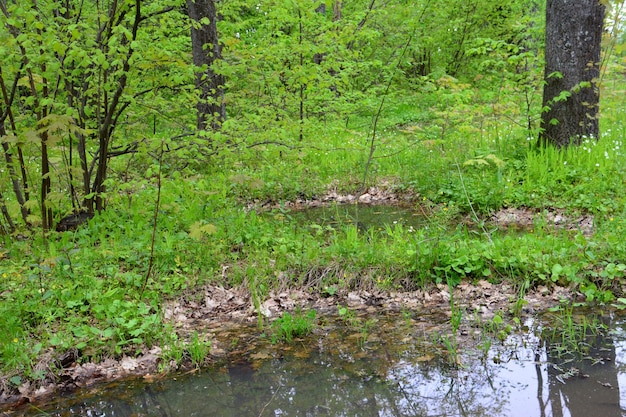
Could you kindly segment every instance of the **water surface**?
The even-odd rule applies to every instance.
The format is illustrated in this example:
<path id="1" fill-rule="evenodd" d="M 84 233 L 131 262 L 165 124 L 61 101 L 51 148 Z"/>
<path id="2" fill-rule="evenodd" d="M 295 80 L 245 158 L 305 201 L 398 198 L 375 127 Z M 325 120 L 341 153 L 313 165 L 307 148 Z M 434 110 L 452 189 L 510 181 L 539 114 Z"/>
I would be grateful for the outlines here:
<path id="1" fill-rule="evenodd" d="M 426 213 L 412 207 L 397 205 L 338 204 L 332 204 L 327 206 L 319 206 L 289 211 L 288 216 L 300 224 L 324 228 L 338 229 L 350 225 L 354 225 L 362 231 L 366 231 L 370 229 L 380 230 L 388 226 L 392 227 L 397 224 L 403 225 L 404 227 L 416 229 L 428 225 L 429 219 Z"/>
<path id="2" fill-rule="evenodd" d="M 612 330 L 604 336 L 588 336 L 580 340 L 581 352 L 567 353 L 545 338 L 547 324 L 536 320 L 530 321 L 528 331 L 511 335 L 503 342 L 481 335 L 469 327 L 467 338 L 474 338 L 474 348 L 459 351 L 459 365 L 452 364 L 447 349 L 435 335 L 446 335 L 447 327 L 427 317 L 392 315 L 346 324 L 339 320 L 320 324 L 313 335 L 297 340 L 291 345 L 263 345 L 254 353 L 209 369 L 155 382 L 133 381 L 107 385 L 91 393 L 62 399 L 45 410 L 47 415 L 58 416 L 389 416 L 562 416 L 609 417 L 626 415 L 626 344 L 625 324 L 620 321 L 611 324 Z M 33 408 L 22 415 L 39 415 Z"/>

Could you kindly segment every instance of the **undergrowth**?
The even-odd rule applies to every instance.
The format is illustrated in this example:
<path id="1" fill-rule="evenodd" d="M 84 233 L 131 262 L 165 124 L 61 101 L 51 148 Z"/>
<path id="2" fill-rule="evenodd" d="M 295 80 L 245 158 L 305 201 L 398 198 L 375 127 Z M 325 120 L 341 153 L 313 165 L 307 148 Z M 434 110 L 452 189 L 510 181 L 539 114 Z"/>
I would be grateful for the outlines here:
<path id="1" fill-rule="evenodd" d="M 224 152 L 213 159 L 210 170 L 173 160 L 163 166 L 162 195 L 157 221 L 153 271 L 142 296 L 151 246 L 152 215 L 158 191 L 154 171 L 129 176 L 129 181 L 110 187 L 108 208 L 75 231 L 43 235 L 28 228 L 13 236 L 0 235 L 0 362 L 7 381 L 44 378 L 37 360 L 51 348 L 58 355 L 70 349 L 80 350 L 80 361 L 140 354 L 153 345 L 169 346 L 169 356 L 178 362 L 187 354 L 198 364 L 209 346 L 202 340 L 180 341 L 163 317 L 163 302 L 208 283 L 227 286 L 248 285 L 260 302 L 273 290 L 302 286 L 321 293 L 354 288 L 413 289 L 436 283 L 458 284 L 462 280 L 523 283 L 524 287 L 565 285 L 584 294 L 589 301 L 607 303 L 620 296 L 625 274 L 626 244 L 623 238 L 626 221 L 623 188 L 626 173 L 621 143 L 626 131 L 626 119 L 619 97 L 608 94 L 604 111 L 610 116 L 603 119 L 603 136 L 597 141 L 590 138 L 579 149 L 534 149 L 525 128 L 511 126 L 508 119 L 482 115 L 483 106 L 472 110 L 471 97 L 460 104 L 462 115 L 452 115 L 452 109 L 419 110 L 419 98 L 411 97 L 382 123 L 369 175 L 362 184 L 362 172 L 368 153 L 366 116 L 336 122 L 317 132 L 315 147 L 303 144 L 291 150 L 269 146 Z M 423 227 L 416 228 L 397 223 L 366 231 L 353 224 L 339 226 L 299 223 L 284 208 L 262 209 L 263 204 L 279 207 L 281 202 L 319 198 L 331 191 L 341 194 L 356 193 L 381 184 L 395 192 L 413 195 L 413 209 L 427 218 Z M 500 230 L 489 223 L 490 214 L 507 207 L 528 209 L 537 214 L 535 223 L 525 230 Z M 553 227 L 545 218 L 556 209 L 571 217 L 582 214 L 593 216 L 594 233 Z M 310 316 L 284 316 L 273 329 L 276 339 L 289 340 L 309 329 Z M 123 177 L 128 164 L 112 160 L 112 176 Z"/>

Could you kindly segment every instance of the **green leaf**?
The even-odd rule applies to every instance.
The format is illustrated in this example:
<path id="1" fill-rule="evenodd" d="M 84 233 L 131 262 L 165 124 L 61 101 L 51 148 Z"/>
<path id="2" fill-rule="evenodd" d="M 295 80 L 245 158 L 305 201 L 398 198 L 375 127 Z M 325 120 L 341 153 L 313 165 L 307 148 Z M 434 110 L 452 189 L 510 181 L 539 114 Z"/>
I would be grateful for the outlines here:
<path id="1" fill-rule="evenodd" d="M 55 346 L 61 346 L 65 343 L 64 341 L 59 335 L 55 334 L 51 336 L 49 340 L 50 345 Z"/>
<path id="2" fill-rule="evenodd" d="M 558 264 L 554 264 L 551 271 L 552 275 L 551 277 L 553 281 L 554 281 L 558 280 L 564 269 L 561 265 L 557 263 Z"/>
<path id="3" fill-rule="evenodd" d="M 213 224 L 205 224 L 201 221 L 198 221 L 190 226 L 189 236 L 196 240 L 200 240 L 207 235 L 215 233 L 217 229 Z"/>

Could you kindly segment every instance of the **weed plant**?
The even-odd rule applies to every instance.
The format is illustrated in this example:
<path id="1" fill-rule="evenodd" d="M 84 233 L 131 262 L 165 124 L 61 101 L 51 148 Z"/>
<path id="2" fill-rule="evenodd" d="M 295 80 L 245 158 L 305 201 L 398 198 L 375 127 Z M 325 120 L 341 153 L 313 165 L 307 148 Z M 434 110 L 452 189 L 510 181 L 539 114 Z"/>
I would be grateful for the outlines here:
<path id="1" fill-rule="evenodd" d="M 454 297 L 454 287 L 453 282 L 449 280 L 448 283 L 448 288 L 450 296 L 449 302 L 450 310 L 450 323 L 451 329 L 449 334 L 441 336 L 441 341 L 444 345 L 448 354 L 449 363 L 454 366 L 460 365 L 460 359 L 458 349 L 457 336 L 463 317 L 463 312 L 460 307 L 456 303 Z"/>
<path id="2" fill-rule="evenodd" d="M 283 313 L 281 317 L 272 322 L 271 327 L 271 339 L 274 344 L 280 341 L 291 343 L 294 338 L 305 336 L 309 334 L 313 329 L 315 322 L 316 314 L 315 310 L 310 310 L 305 313 L 299 309 L 293 314 L 287 312 Z"/>
<path id="3" fill-rule="evenodd" d="M 553 308 L 549 316 L 550 325 L 542 331 L 542 336 L 550 350 L 551 354 L 559 358 L 587 358 L 591 349 L 606 331 L 606 325 L 600 321 L 592 314 L 579 313 L 572 304 L 565 303 L 560 306 Z"/>
<path id="4" fill-rule="evenodd" d="M 204 364 L 209 354 L 211 345 L 209 341 L 202 340 L 199 336 L 197 332 L 194 332 L 189 343 L 187 348 L 190 359 L 192 363 L 195 367 L 199 367 Z"/>
<path id="5" fill-rule="evenodd" d="M 343 323 L 350 328 L 360 332 L 360 336 L 358 339 L 359 348 L 363 349 L 370 333 L 370 329 L 375 325 L 377 321 L 375 318 L 365 319 L 356 315 L 355 312 L 346 306 L 338 305 L 338 314 Z"/>

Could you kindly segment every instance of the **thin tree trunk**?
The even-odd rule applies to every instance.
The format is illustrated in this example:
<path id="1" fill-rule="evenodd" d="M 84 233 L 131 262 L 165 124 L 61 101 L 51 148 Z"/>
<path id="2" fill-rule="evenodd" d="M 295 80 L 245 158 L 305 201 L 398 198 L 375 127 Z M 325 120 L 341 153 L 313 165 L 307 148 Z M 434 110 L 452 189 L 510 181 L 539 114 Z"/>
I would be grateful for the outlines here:
<path id="1" fill-rule="evenodd" d="M 2 147 L 4 152 L 5 158 L 9 173 L 9 176 L 11 180 L 14 193 L 17 201 L 20 206 L 21 215 L 25 224 L 28 224 L 28 219 L 29 211 L 26 207 L 25 202 L 26 202 L 22 188 L 14 166 L 13 156 L 8 143 L 2 141 Z M 0 123 L 0 136 L 6 136 L 7 134 L 3 123 Z M 23 165 L 21 169 L 24 169 Z"/>
<path id="2" fill-rule="evenodd" d="M 20 144 L 16 145 L 21 176 L 21 185 L 14 165 L 13 156 L 9 144 L 3 141 L 2 145 L 12 184 L 14 193 L 19 204 L 22 218 L 25 224 L 29 225 L 29 220 L 30 210 L 26 208 L 25 202 L 29 200 L 29 189 L 23 153 Z M 24 66 L 24 61 L 19 71 L 15 74 L 15 78 L 10 92 L 7 90 L 2 71 L 2 67 L 0 65 L 0 89 L 2 93 L 2 97 L 6 110 L 2 112 L 0 123 L 0 136 L 7 136 L 7 132 L 5 126 L 5 121 L 8 117 L 13 132 L 17 132 L 17 130 L 11 107 L 16 94 L 19 80 Z M 6 16 L 6 8 L 3 8 L 3 12 Z M 7 219 L 12 227 L 12 221 Z"/>
<path id="3" fill-rule="evenodd" d="M 338 0 L 333 2 L 333 21 L 337 21 L 341 20 L 342 16 L 342 2 Z"/>
<path id="4" fill-rule="evenodd" d="M 599 134 L 598 112 L 599 108 L 599 89 L 597 83 L 599 72 L 601 45 L 605 7 L 600 0 L 578 0 L 574 3 L 569 0 L 548 0 L 546 11 L 546 46 L 545 83 L 543 95 L 543 107 L 546 111 L 542 114 L 540 144 L 545 145 L 549 143 L 559 147 L 581 143 L 585 137 L 597 139 Z"/>
<path id="5" fill-rule="evenodd" d="M 47 198 L 51 191 L 50 167 L 49 163 L 48 144 L 48 135 L 46 130 L 41 135 L 41 168 L 42 172 L 41 189 L 41 204 L 42 226 L 44 231 L 48 231 L 52 228 L 53 216 L 52 208 L 47 203 Z"/>
<path id="6" fill-rule="evenodd" d="M 202 130 L 218 130 L 226 117 L 224 98 L 224 77 L 214 71 L 213 64 L 221 58 L 221 48 L 219 41 L 217 27 L 217 14 L 215 0 L 187 0 L 188 17 L 191 21 L 191 37 L 193 61 L 194 65 L 197 69 L 196 76 L 196 87 L 200 93 L 199 101 L 196 106 L 197 110 L 197 129 Z M 202 23 L 208 19 L 208 24 Z"/>
<path id="7" fill-rule="evenodd" d="M 8 227 L 6 231 L 6 232 L 11 233 L 15 230 L 15 225 L 6 206 L 4 197 L 0 191 L 0 212 L 2 212 L 3 216 L 5 219 L 7 223 Z M 3 232 L 1 228 L 1 223 L 0 226 L 0 235 Z"/>
<path id="8" fill-rule="evenodd" d="M 350 51 L 353 47 L 355 42 L 355 38 L 358 31 L 361 30 L 366 23 L 370 15 L 374 8 L 376 0 L 371 0 L 371 1 L 367 10 L 364 16 L 353 31 L 352 36 L 352 38 L 345 47 Z"/>
<path id="9" fill-rule="evenodd" d="M 109 100 L 106 90 L 103 99 L 103 106 L 104 110 L 103 117 L 100 119 L 98 133 L 98 141 L 99 145 L 96 174 L 91 189 L 95 196 L 95 200 L 89 200 L 87 205 L 89 213 L 93 213 L 94 205 L 96 211 L 100 212 L 104 210 L 106 206 L 106 201 L 104 197 L 106 190 L 105 182 L 107 175 L 110 141 L 115 128 L 117 119 L 126 107 L 127 103 L 122 103 L 122 96 L 125 90 L 128 79 L 128 74 L 130 70 L 130 60 L 135 52 L 131 43 L 137 39 L 140 24 L 142 20 L 141 5 L 141 0 L 135 0 L 135 14 L 131 31 L 131 38 L 127 53 L 122 64 L 122 74 L 118 80 L 118 85 Z M 116 9 L 112 9 L 112 16 Z"/>

